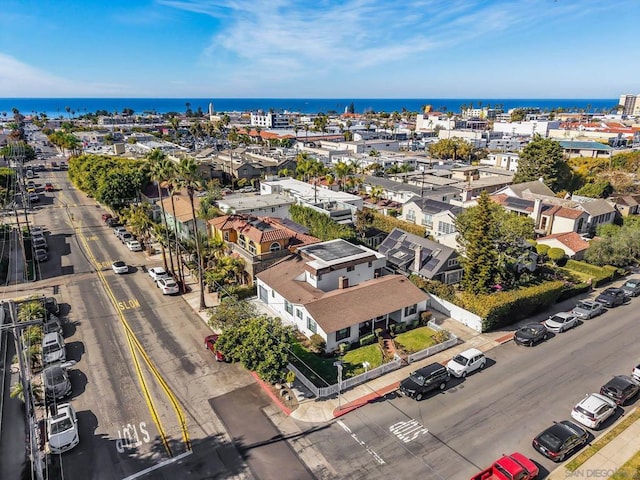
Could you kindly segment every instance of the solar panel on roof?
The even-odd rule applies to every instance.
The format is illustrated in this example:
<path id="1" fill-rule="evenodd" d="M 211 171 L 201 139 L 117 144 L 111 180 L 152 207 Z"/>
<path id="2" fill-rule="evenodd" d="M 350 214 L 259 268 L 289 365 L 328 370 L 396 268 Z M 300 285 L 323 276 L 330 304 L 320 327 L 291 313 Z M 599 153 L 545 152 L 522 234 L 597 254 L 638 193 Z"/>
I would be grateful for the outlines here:
<path id="1" fill-rule="evenodd" d="M 342 240 L 343 241 L 317 244 L 306 247 L 302 250 L 307 253 L 315 256 L 324 261 L 331 261 L 363 253 L 363 250 L 356 246 L 346 241 Z"/>
<path id="2" fill-rule="evenodd" d="M 399 230 L 395 229 L 389 234 L 388 238 L 394 240 L 398 240 L 403 234 L 403 232 Z"/>
<path id="3" fill-rule="evenodd" d="M 423 268 L 429 271 L 433 270 L 435 266 L 439 263 L 437 259 L 436 258 L 432 258 Z"/>
<path id="4" fill-rule="evenodd" d="M 309 234 L 309 229 L 287 218 L 283 218 L 279 221 L 288 228 L 298 233 L 305 234 Z"/>

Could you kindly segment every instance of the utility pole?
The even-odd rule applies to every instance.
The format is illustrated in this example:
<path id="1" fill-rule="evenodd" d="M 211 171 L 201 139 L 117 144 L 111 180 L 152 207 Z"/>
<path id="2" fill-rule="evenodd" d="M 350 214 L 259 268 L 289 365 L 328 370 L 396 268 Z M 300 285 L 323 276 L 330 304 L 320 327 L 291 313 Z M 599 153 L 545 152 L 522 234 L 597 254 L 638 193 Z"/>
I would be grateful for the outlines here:
<path id="1" fill-rule="evenodd" d="M 27 327 L 33 325 L 42 325 L 42 320 L 38 319 L 17 323 L 17 311 L 16 304 L 12 301 L 2 302 L 2 322 L 0 329 L 11 329 L 14 337 L 15 347 L 18 359 L 22 389 L 24 395 L 25 409 L 25 425 L 28 438 L 26 454 L 30 457 L 33 471 L 37 480 L 44 480 L 42 453 L 39 448 L 37 420 L 35 416 L 35 408 L 33 398 L 33 393 L 24 360 L 21 333 Z M 5 325 L 5 316 L 7 309 L 11 322 L 9 325 Z"/>

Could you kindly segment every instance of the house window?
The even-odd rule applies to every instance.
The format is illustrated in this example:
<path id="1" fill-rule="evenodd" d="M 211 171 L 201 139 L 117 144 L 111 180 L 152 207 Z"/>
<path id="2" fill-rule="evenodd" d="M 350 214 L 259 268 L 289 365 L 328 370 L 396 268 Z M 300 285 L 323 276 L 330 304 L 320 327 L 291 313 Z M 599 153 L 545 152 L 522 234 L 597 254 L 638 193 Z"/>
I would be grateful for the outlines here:
<path id="1" fill-rule="evenodd" d="M 286 312 L 292 315 L 293 313 L 293 305 L 285 299 L 284 302 L 284 304 Z"/>
<path id="2" fill-rule="evenodd" d="M 303 317 L 302 311 L 300 309 L 296 309 L 296 315 L 301 321 Z"/>
<path id="3" fill-rule="evenodd" d="M 462 278 L 463 271 L 462 270 L 458 270 L 453 272 L 448 272 L 444 275 L 446 275 L 445 283 L 448 284 L 454 284 L 460 282 Z"/>
<path id="4" fill-rule="evenodd" d="M 449 223 L 443 222 L 442 221 L 438 223 L 438 232 L 441 234 L 448 234 L 455 233 L 455 226 Z"/>
<path id="5" fill-rule="evenodd" d="M 240 246 L 244 249 L 246 249 L 246 239 L 244 235 L 242 233 L 239 237 L 238 242 Z"/>
<path id="6" fill-rule="evenodd" d="M 433 223 L 433 216 L 430 214 L 424 214 L 422 223 L 423 225 L 431 227 Z"/>
<path id="7" fill-rule="evenodd" d="M 347 268 L 347 272 L 351 272 L 355 270 L 355 267 L 354 266 L 350 266 L 348 267 Z"/>
<path id="8" fill-rule="evenodd" d="M 449 267 L 457 266 L 459 263 L 457 258 L 453 258 L 448 260 L 447 265 Z"/>
<path id="9" fill-rule="evenodd" d="M 307 317 L 307 326 L 308 330 L 314 333 L 317 333 L 317 325 L 315 321 L 310 317 Z"/>
<path id="10" fill-rule="evenodd" d="M 225 231 L 223 235 L 223 237 L 225 241 L 229 241 L 230 235 L 229 237 L 229 232 L 227 231 Z"/>
<path id="11" fill-rule="evenodd" d="M 256 249 L 255 242 L 254 244 L 253 240 L 250 240 L 248 248 L 250 252 L 250 253 L 255 255 L 257 251 Z"/>
<path id="12" fill-rule="evenodd" d="M 415 212 L 412 210 L 408 210 L 407 213 L 407 217 L 406 215 L 407 221 L 415 222 Z"/>
<path id="13" fill-rule="evenodd" d="M 336 335 L 336 341 L 338 341 L 342 340 L 351 336 L 351 329 L 352 328 L 348 327 L 337 331 L 335 337 Z"/>
<path id="14" fill-rule="evenodd" d="M 281 248 L 280 244 L 276 242 L 273 242 L 270 247 L 270 251 L 273 252 L 279 251 Z"/>
<path id="15" fill-rule="evenodd" d="M 417 311 L 417 304 L 413 304 L 413 305 L 406 307 L 405 306 L 404 312 L 404 316 L 406 317 L 412 315 L 414 315 Z"/>
<path id="16" fill-rule="evenodd" d="M 547 217 L 545 216 L 543 216 L 541 220 L 540 228 L 543 230 L 546 230 L 547 224 Z"/>
<path id="17" fill-rule="evenodd" d="M 275 213 L 276 209 L 275 207 L 272 207 L 271 210 L 272 213 Z"/>
<path id="18" fill-rule="evenodd" d="M 372 268 L 372 262 L 370 262 L 372 261 L 368 262 L 368 268 Z"/>

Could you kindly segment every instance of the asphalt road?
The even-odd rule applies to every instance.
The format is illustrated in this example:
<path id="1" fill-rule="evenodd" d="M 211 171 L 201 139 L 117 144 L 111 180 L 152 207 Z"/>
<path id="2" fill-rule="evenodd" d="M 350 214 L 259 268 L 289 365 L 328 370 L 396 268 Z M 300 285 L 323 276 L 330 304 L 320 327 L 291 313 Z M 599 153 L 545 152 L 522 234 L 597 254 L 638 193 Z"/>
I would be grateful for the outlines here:
<path id="1" fill-rule="evenodd" d="M 71 400 L 78 414 L 81 442 L 75 449 L 60 456 L 52 456 L 48 471 L 51 478 L 122 479 L 170 460 L 169 451 L 181 460 L 135 478 L 251 478 L 251 473 L 235 445 L 231 443 L 222 423 L 216 416 L 209 403 L 212 398 L 253 383 L 252 377 L 236 365 L 215 362 L 203 347 L 203 339 L 210 331 L 179 296 L 162 296 L 146 272 L 145 255 L 128 251 L 101 221 L 102 210 L 71 187 L 65 172 L 46 171 L 39 174 L 35 184 L 51 181 L 58 191 L 44 194 L 40 204 L 29 218 L 34 224 L 48 227 L 49 261 L 41 263 L 36 284 L 20 286 L 19 290 L 31 293 L 36 289 L 48 295 L 55 295 L 60 303 L 69 358 L 78 362 L 70 371 L 73 388 Z M 123 259 L 133 267 L 128 275 L 115 275 L 110 268 L 111 261 Z M 174 402 L 183 415 L 193 451 L 188 452 Z M 124 325 L 125 321 L 145 354 L 129 345 Z M 149 398 L 143 394 L 140 378 L 144 378 Z M 167 394 L 159 378 L 163 380 L 172 395 Z M 166 443 L 161 440 L 160 427 L 165 433 Z M 146 355 L 157 374 L 146 364 Z"/>
<path id="2" fill-rule="evenodd" d="M 393 394 L 344 416 L 328 429 L 309 433 L 309 440 L 326 457 L 342 478 L 383 479 L 392 475 L 396 478 L 466 479 L 504 454 L 521 451 L 540 465 L 542 479 L 556 466 L 531 447 L 531 439 L 554 421 L 569 419 L 572 407 L 587 394 L 595 392 L 615 374 L 628 374 L 638 355 L 637 346 L 640 339 L 640 331 L 637 327 L 637 309 L 640 299 L 632 299 L 630 304 L 619 307 L 532 348 L 520 347 L 511 342 L 489 351 L 487 368 L 464 379 L 451 381 L 445 392 L 435 392 L 420 402 Z M 616 415 L 603 425 L 605 429 L 634 405 L 618 408 Z M 599 435 L 602 430 L 591 433 Z"/>

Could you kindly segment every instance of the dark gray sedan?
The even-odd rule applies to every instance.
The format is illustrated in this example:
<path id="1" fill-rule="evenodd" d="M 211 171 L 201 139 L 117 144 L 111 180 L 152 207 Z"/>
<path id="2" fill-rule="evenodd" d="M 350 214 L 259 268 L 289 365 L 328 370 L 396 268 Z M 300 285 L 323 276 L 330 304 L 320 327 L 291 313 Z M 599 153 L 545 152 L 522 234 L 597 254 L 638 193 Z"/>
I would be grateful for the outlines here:
<path id="1" fill-rule="evenodd" d="M 628 296 L 635 297 L 640 295 L 640 278 L 630 278 L 622 285 L 622 289 Z"/>
<path id="2" fill-rule="evenodd" d="M 537 343 L 546 340 L 548 337 L 548 332 L 546 326 L 540 323 L 529 323 L 517 330 L 514 334 L 514 342 L 519 345 L 532 346 Z"/>

